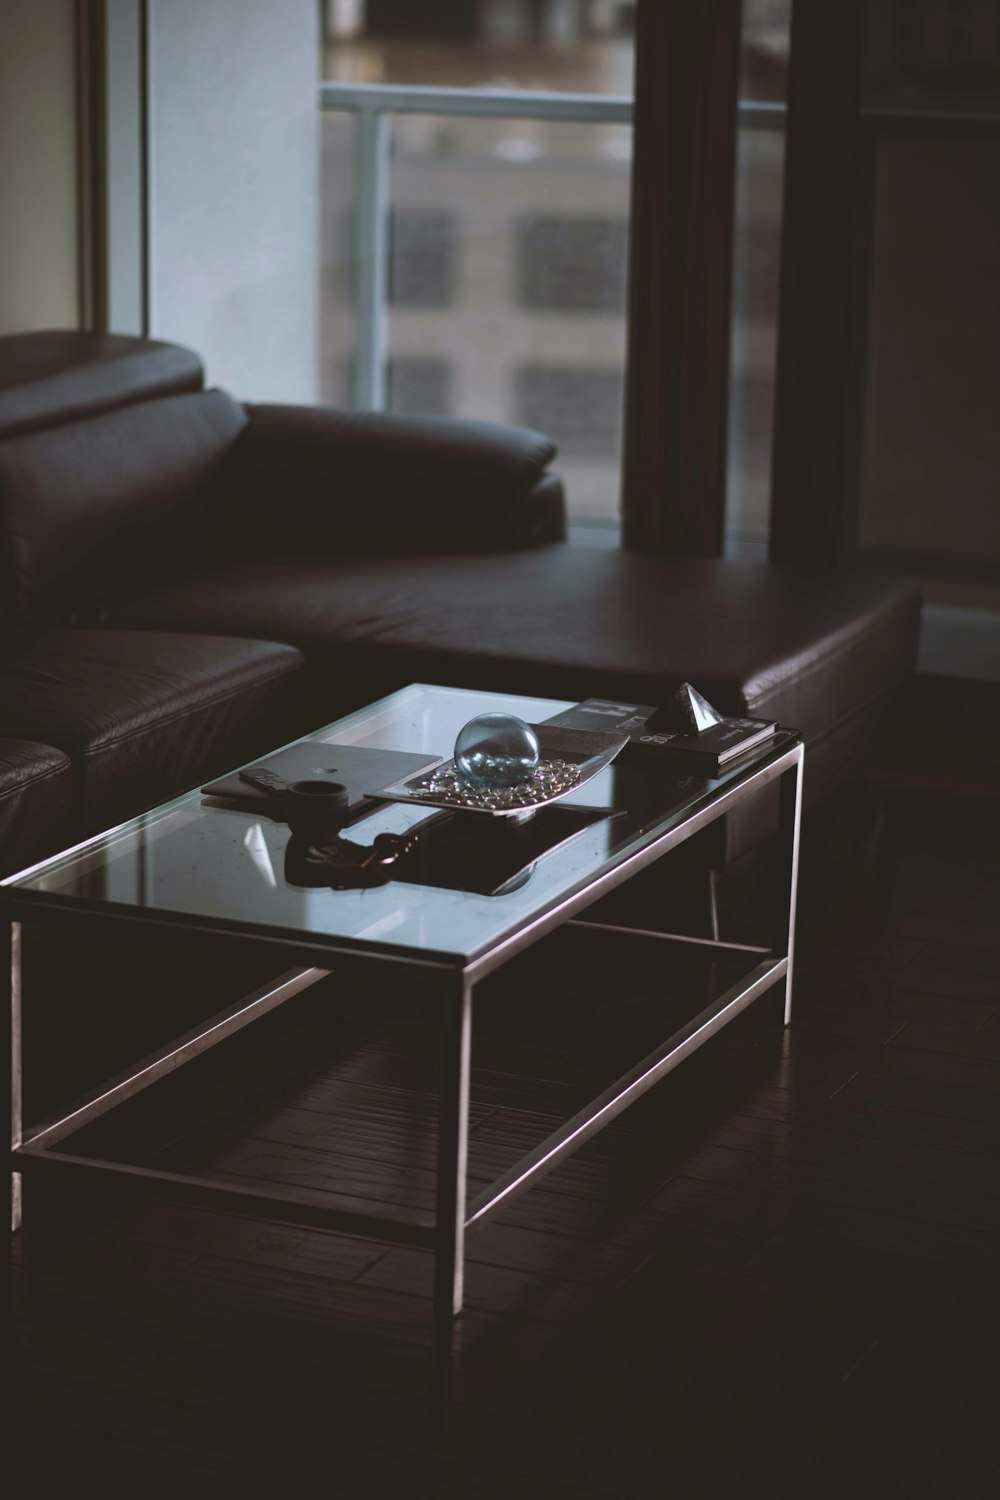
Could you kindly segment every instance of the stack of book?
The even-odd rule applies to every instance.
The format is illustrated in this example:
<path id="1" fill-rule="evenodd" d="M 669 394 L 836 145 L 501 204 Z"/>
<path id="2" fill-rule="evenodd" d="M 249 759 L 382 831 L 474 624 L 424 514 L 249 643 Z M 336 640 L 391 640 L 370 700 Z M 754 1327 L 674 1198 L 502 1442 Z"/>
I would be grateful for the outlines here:
<path id="1" fill-rule="evenodd" d="M 695 694 L 699 706 L 703 705 L 708 713 L 699 714 L 681 727 L 673 727 L 680 716 L 676 703 L 662 710 L 650 705 L 635 705 L 597 698 L 588 699 L 551 718 L 548 723 L 579 729 L 601 729 L 629 736 L 629 741 L 624 754 L 648 757 L 682 768 L 703 770 L 709 774 L 718 773 L 733 760 L 766 741 L 777 729 L 777 721 L 719 715 Z M 693 727 L 700 722 L 706 725 L 701 728 Z"/>

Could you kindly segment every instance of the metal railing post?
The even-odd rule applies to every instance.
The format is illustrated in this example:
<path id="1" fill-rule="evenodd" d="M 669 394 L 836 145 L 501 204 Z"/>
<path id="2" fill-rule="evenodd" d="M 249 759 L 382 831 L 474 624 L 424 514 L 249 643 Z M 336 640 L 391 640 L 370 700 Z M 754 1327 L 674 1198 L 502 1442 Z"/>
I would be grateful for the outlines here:
<path id="1" fill-rule="evenodd" d="M 352 252 L 355 313 L 355 354 L 352 387 L 352 404 L 360 409 L 383 410 L 386 403 L 387 314 L 388 291 L 388 213 L 389 117 L 377 103 L 364 103 L 356 113 L 355 170 L 355 203 Z"/>

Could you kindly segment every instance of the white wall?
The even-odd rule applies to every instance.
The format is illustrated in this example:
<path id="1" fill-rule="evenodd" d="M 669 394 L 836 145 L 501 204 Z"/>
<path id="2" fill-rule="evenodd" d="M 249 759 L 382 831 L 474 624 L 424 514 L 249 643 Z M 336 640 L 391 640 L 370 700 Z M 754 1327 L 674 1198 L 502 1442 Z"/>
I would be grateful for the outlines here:
<path id="1" fill-rule="evenodd" d="M 76 124 L 73 0 L 0 0 L 0 335 L 45 327 L 78 326 Z"/>
<path id="2" fill-rule="evenodd" d="M 319 211 L 318 6 L 308 0 L 151 0 L 149 27 L 149 149 L 150 333 L 196 348 L 206 363 L 209 381 L 244 399 L 309 402 L 317 398 L 319 369 Z"/>

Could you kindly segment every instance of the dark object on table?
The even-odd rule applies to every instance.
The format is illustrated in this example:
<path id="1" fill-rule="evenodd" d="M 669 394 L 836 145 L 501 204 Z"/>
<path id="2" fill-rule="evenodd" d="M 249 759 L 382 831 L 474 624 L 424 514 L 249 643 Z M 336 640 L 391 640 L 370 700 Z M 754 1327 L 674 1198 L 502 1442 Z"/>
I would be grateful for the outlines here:
<path id="1" fill-rule="evenodd" d="M 670 730 L 683 734 L 695 734 L 707 730 L 723 721 L 724 716 L 717 710 L 689 683 L 685 682 L 672 696 L 664 706 L 654 711 L 647 720 L 648 729 L 658 732 Z"/>
<path id="2" fill-rule="evenodd" d="M 350 801 L 347 787 L 342 783 L 331 780 L 303 780 L 287 783 L 272 769 L 262 766 L 239 771 L 237 780 L 261 792 L 270 800 L 274 816 L 287 822 L 292 832 L 314 841 L 335 836 L 350 818 Z"/>
<path id="3" fill-rule="evenodd" d="M 286 820 L 292 833 L 315 839 L 319 839 L 336 834 L 349 818 L 349 795 L 346 787 L 341 783 L 333 781 L 303 781 L 292 782 L 280 795 Z"/>
<path id="4" fill-rule="evenodd" d="M 392 875 L 401 881 L 493 897 L 508 895 L 526 885 L 539 861 L 547 857 L 588 828 L 615 815 L 602 808 L 579 808 L 562 804 L 542 809 L 527 822 L 518 823 L 507 820 L 487 820 L 460 812 L 443 812 L 419 826 L 420 835 Z"/>
<path id="5" fill-rule="evenodd" d="M 417 834 L 416 830 L 409 834 L 399 835 L 384 833 L 377 835 L 371 845 L 364 845 L 336 836 L 320 842 L 293 833 L 286 846 L 285 857 L 285 878 L 288 883 L 299 888 L 364 889 L 386 884 L 393 875 L 395 865 L 411 851 Z"/>
<path id="6" fill-rule="evenodd" d="M 589 699 L 553 717 L 548 723 L 565 727 L 588 729 L 603 728 L 628 735 L 628 744 L 623 754 L 650 759 L 659 758 L 663 764 L 701 770 L 710 775 L 719 771 L 736 757 L 765 741 L 776 729 L 777 721 L 719 715 L 703 729 L 692 732 L 683 727 L 685 717 L 717 712 L 686 683 L 681 694 L 662 709 L 647 705 L 626 704 L 602 699 Z"/>
<path id="7" fill-rule="evenodd" d="M 663 757 L 671 763 L 702 769 L 709 774 L 719 772 L 734 759 L 756 747 L 773 735 L 777 727 L 777 722 L 743 718 L 727 718 L 698 733 L 683 735 L 668 731 L 640 734 L 630 739 L 629 749 L 634 753 Z"/>
<path id="8" fill-rule="evenodd" d="M 315 841 L 336 835 L 350 817 L 349 793 L 345 784 L 331 780 L 303 780 L 287 783 L 272 769 L 263 766 L 239 771 L 238 779 L 266 795 L 271 801 L 274 814 L 287 822 L 292 832 Z"/>

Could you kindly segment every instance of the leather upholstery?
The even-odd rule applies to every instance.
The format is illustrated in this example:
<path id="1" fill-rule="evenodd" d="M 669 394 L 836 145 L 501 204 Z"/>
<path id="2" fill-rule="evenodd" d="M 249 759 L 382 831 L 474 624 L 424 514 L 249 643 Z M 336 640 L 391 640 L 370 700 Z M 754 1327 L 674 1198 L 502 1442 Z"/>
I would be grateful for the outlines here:
<path id="1" fill-rule="evenodd" d="M 64 330 L 54 330 L 6 336 L 0 340 L 0 438 L 79 419 L 140 401 L 198 390 L 203 384 L 203 368 L 196 354 L 178 345 L 120 335 Z"/>
<path id="2" fill-rule="evenodd" d="M 29 631 L 0 638 L 0 721 L 12 736 L 32 734 L 69 755 L 73 763 L 75 832 L 82 835 L 111 825 L 276 746 L 308 728 L 301 716 L 302 657 L 289 645 L 188 635 L 70 629 Z"/>
<path id="3" fill-rule="evenodd" d="M 915 589 L 872 576 L 806 572 L 760 564 L 698 559 L 664 559 L 568 544 L 515 553 L 245 564 L 178 580 L 105 608 L 101 620 L 122 625 L 253 635 L 295 643 L 313 664 L 323 663 L 329 715 L 342 706 L 345 692 L 358 702 L 405 682 L 419 680 L 571 698 L 601 694 L 655 704 L 687 678 L 719 709 L 777 719 L 801 730 L 812 745 L 862 713 L 912 666 L 920 600 Z M 838 767 L 830 765 L 827 775 L 809 773 L 810 797 L 819 796 Z"/>
<path id="4" fill-rule="evenodd" d="M 0 598 L 4 624 L 24 624 L 58 620 L 81 603 L 126 590 L 180 566 L 205 549 L 219 502 L 223 461 L 245 421 L 240 407 L 220 391 L 169 397 L 0 441 Z"/>
<path id="5" fill-rule="evenodd" d="M 711 560 L 664 559 L 609 549 L 532 545 L 564 536 L 562 485 L 547 469 L 556 448 L 540 433 L 489 424 L 275 406 L 242 407 L 220 392 L 203 392 L 201 363 L 189 351 L 143 339 L 56 332 L 0 339 L 0 619 L 22 628 L 0 637 L 0 721 L 6 733 L 52 746 L 72 757 L 77 832 L 109 825 L 404 682 L 422 680 L 574 698 L 600 693 L 656 704 L 686 678 L 721 709 L 770 717 L 803 730 L 807 744 L 806 797 L 813 802 L 858 761 L 878 704 L 914 663 L 919 607 L 917 590 L 881 579 Z M 730 851 L 768 831 L 772 809 L 760 798 L 738 838 L 729 818 Z"/>
<path id="6" fill-rule="evenodd" d="M 0 876 L 9 875 L 66 846 L 71 840 L 72 828 L 71 811 L 72 789 L 71 765 L 67 755 L 52 747 L 14 739 L 0 738 Z"/>
<path id="7" fill-rule="evenodd" d="M 557 473 L 546 472 L 526 497 L 522 508 L 531 513 L 530 536 L 527 540 L 533 545 L 548 541 L 565 541 L 567 533 L 565 493 L 562 480 Z"/>
<path id="8" fill-rule="evenodd" d="M 552 481 L 539 494 L 539 485 L 557 449 L 550 439 L 532 430 L 490 423 L 301 407 L 248 406 L 249 420 L 233 452 L 230 468 L 231 522 L 224 539 L 226 554 L 247 556 L 393 554 L 523 546 L 561 535 L 561 506 L 553 506 Z"/>

